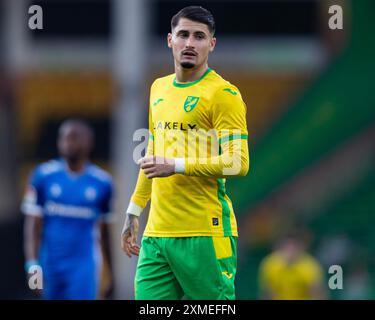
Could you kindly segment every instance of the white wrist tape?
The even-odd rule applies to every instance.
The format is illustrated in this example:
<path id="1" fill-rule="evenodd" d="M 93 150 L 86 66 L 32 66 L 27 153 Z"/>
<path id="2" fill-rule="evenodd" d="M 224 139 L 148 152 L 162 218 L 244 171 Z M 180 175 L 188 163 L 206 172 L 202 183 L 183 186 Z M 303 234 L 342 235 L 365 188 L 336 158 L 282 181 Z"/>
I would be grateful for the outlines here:
<path id="1" fill-rule="evenodd" d="M 133 202 L 130 202 L 126 211 L 127 214 L 131 214 L 136 216 L 140 216 L 143 210 L 144 209 Z"/>
<path id="2" fill-rule="evenodd" d="M 175 158 L 175 172 L 178 173 L 184 173 L 185 171 L 185 159 L 183 158 Z"/>

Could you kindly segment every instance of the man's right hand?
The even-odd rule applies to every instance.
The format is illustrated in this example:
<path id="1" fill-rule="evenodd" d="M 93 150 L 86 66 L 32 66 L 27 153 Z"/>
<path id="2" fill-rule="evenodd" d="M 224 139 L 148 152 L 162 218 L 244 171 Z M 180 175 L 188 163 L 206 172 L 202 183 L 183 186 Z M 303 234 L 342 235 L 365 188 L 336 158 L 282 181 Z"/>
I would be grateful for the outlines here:
<path id="1" fill-rule="evenodd" d="M 122 249 L 126 254 L 128 257 L 132 257 L 132 255 L 134 255 L 138 256 L 139 254 L 140 248 L 138 244 L 137 243 L 137 238 L 139 226 L 139 220 L 137 216 L 131 214 L 127 214 L 126 217 L 123 228 L 121 236 L 121 245 Z"/>

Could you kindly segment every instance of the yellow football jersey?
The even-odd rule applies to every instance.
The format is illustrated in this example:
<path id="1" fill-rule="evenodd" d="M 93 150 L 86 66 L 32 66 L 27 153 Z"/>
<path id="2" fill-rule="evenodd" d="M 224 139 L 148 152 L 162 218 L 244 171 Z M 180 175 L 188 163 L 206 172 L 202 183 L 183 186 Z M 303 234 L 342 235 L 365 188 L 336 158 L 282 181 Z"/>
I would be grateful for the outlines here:
<path id="1" fill-rule="evenodd" d="M 148 179 L 141 169 L 131 201 L 144 209 L 151 196 L 150 212 L 144 235 L 149 236 L 176 237 L 199 236 L 237 236 L 237 226 L 231 201 L 225 191 L 225 177 L 247 174 L 249 166 L 249 160 L 247 140 L 246 107 L 238 89 L 220 76 L 213 69 L 208 69 L 200 79 L 189 83 L 177 83 L 174 74 L 156 80 L 151 87 L 149 117 L 150 138 L 147 154 L 164 157 L 185 158 L 185 174 L 175 174 L 169 177 Z M 226 161 L 232 154 L 237 154 L 237 161 Z"/>
<path id="2" fill-rule="evenodd" d="M 266 257 L 262 262 L 260 268 L 260 287 L 267 292 L 273 300 L 306 300 L 313 299 L 312 292 L 313 288 L 321 286 L 323 279 L 323 273 L 322 268 L 317 260 L 308 254 L 304 254 L 291 264 L 288 264 L 281 254 L 275 252 Z"/>

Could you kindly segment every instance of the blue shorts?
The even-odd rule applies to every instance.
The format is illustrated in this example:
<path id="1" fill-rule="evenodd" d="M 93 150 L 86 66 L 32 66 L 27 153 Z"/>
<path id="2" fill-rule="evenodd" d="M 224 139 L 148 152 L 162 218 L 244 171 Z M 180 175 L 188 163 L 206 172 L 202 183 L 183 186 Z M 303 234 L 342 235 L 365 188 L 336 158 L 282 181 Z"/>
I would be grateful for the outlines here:
<path id="1" fill-rule="evenodd" d="M 43 298 L 49 300 L 92 300 L 98 298 L 99 284 L 99 266 L 93 262 L 95 261 L 78 261 L 75 263 L 71 263 L 68 265 L 48 266 L 42 267 L 43 273 Z"/>

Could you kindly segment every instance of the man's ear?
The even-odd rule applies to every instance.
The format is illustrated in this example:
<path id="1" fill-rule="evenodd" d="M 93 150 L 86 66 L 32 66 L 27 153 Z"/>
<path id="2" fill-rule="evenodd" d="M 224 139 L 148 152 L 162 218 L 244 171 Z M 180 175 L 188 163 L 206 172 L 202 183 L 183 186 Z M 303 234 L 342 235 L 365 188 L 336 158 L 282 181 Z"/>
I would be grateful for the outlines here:
<path id="1" fill-rule="evenodd" d="M 168 47 L 171 48 L 172 47 L 171 43 L 172 39 L 172 34 L 170 33 L 168 33 L 167 38 Z"/>
<path id="2" fill-rule="evenodd" d="M 217 38 L 213 37 L 210 42 L 211 42 L 210 45 L 210 52 L 213 52 L 216 44 L 216 39 Z"/>

